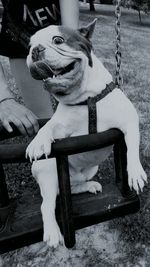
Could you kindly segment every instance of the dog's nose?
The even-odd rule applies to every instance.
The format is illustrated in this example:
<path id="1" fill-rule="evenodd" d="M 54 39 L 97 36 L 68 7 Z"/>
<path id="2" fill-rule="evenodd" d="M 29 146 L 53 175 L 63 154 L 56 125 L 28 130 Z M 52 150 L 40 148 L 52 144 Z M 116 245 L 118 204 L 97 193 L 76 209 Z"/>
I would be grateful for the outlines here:
<path id="1" fill-rule="evenodd" d="M 40 60 L 41 58 L 41 53 L 46 49 L 41 45 L 39 45 L 35 47 L 32 49 L 32 59 L 34 62 Z"/>

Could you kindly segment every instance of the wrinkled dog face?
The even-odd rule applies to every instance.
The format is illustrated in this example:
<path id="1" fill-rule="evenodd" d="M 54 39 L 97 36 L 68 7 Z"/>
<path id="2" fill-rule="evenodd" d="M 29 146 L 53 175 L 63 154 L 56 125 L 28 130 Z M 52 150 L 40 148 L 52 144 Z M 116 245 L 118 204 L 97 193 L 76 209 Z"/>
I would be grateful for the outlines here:
<path id="1" fill-rule="evenodd" d="M 91 37 L 94 27 L 95 21 L 86 27 L 78 30 L 74 30 L 61 26 L 50 26 L 37 32 L 36 34 L 31 37 L 31 46 L 29 54 L 27 58 L 27 64 L 33 78 L 44 81 L 44 85 L 45 89 L 54 94 L 58 100 L 63 99 L 67 99 L 70 94 L 75 94 L 81 87 L 84 79 L 86 66 L 92 67 L 91 48 L 91 43 L 89 39 Z"/>

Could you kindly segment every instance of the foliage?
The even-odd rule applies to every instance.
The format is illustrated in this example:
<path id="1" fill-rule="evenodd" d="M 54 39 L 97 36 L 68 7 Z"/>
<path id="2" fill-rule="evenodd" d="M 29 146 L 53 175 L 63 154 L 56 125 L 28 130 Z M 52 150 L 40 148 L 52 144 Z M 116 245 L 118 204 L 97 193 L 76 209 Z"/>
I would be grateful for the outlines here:
<path id="1" fill-rule="evenodd" d="M 128 3 L 129 1 L 129 5 L 134 9 L 138 11 L 145 11 L 143 12 L 148 13 L 149 10 L 150 12 L 150 0 L 129 0 L 131 1 L 127 0 Z"/>
<path id="2" fill-rule="evenodd" d="M 143 11 L 147 13 L 150 11 L 150 0 L 121 0 L 121 4 L 122 6 L 130 8 L 130 7 L 138 11 Z M 117 0 L 115 0 L 112 2 L 116 4 Z"/>
<path id="3" fill-rule="evenodd" d="M 150 11 L 150 0 L 120 0 L 122 6 L 129 8 L 131 8 L 138 11 L 139 15 L 140 23 L 141 21 L 141 11 L 142 11 L 148 14 Z M 116 4 L 117 0 L 113 0 L 113 3 Z"/>

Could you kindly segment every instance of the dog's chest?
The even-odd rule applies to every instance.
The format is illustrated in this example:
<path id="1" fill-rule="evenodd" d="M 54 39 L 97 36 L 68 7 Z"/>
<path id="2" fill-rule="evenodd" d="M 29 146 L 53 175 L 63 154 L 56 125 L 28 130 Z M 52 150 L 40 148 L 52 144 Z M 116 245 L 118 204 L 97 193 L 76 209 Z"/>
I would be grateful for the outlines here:
<path id="1" fill-rule="evenodd" d="M 111 128 L 119 128 L 121 131 L 129 118 L 133 108 L 130 101 L 127 98 L 119 89 L 115 89 L 103 99 L 96 103 L 97 117 L 97 131 L 100 132 L 107 130 Z M 88 134 L 88 107 L 85 105 L 76 105 L 72 106 L 59 104 L 59 105 L 55 114 L 55 121 L 56 125 L 62 125 L 62 127 L 55 127 L 56 130 L 54 138 L 60 138 L 70 136 L 76 136 L 81 135 Z M 62 134 L 63 131 L 63 136 Z"/>
<path id="2" fill-rule="evenodd" d="M 62 132 L 64 132 L 64 127 L 65 129 L 65 135 L 68 136 L 74 136 L 88 134 L 89 117 L 88 110 L 88 106 L 86 105 L 76 105 L 72 106 L 66 105 L 59 105 L 56 112 L 54 116 L 55 116 L 56 124 L 58 125 L 62 125 L 61 129 L 59 129 L 61 128 L 56 126 L 56 130 L 55 133 L 58 139 L 60 134 L 62 138 Z M 107 97 L 100 101 L 96 103 L 97 119 L 97 128 L 98 132 L 104 131 L 113 126 L 114 128 L 116 125 L 118 120 L 117 115 L 120 112 L 115 110 L 117 105 L 116 100 L 114 104 L 114 100 L 109 96 L 107 96 Z"/>

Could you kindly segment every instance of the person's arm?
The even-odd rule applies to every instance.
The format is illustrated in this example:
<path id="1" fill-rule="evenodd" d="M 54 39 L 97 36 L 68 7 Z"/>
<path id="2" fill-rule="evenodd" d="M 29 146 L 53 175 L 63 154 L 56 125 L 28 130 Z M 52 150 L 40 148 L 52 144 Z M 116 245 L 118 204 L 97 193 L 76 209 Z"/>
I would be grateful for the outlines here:
<path id="1" fill-rule="evenodd" d="M 3 68 L 0 62 L 0 102 L 5 99 L 8 98 L 13 98 L 13 97 L 9 91 L 8 88 L 4 73 Z"/>
<path id="2" fill-rule="evenodd" d="M 60 3 L 61 19 L 62 26 L 63 25 L 72 28 L 76 29 L 78 28 L 79 20 L 79 1 L 77 0 L 61 0 L 59 1 Z"/>
<path id="3" fill-rule="evenodd" d="M 17 127 L 21 134 L 31 136 L 38 132 L 39 127 L 37 119 L 35 115 L 29 110 L 24 106 L 16 102 L 14 98 L 10 92 L 8 88 L 5 76 L 1 62 L 0 63 L 0 123 L 8 132 L 12 132 L 13 130 L 11 126 L 11 122 L 12 123 Z M 1 30 L 1 22 L 0 24 L 0 32 Z"/>
<path id="4" fill-rule="evenodd" d="M 37 132 L 39 128 L 36 116 L 29 110 L 24 106 L 16 102 L 15 100 L 9 91 L 7 85 L 7 84 L 2 66 L 0 62 L 0 121 L 3 126 L 8 132 L 12 132 L 13 130 L 11 126 L 11 123 L 13 123 L 23 135 L 27 135 L 31 136 Z"/>

